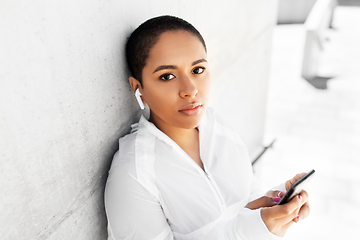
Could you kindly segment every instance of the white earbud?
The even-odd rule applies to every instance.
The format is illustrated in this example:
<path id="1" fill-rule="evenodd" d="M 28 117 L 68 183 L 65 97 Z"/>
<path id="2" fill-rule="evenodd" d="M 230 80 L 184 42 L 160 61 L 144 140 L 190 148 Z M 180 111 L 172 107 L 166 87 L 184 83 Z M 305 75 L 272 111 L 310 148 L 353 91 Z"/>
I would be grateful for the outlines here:
<path id="1" fill-rule="evenodd" d="M 141 94 L 142 95 L 139 90 L 139 87 L 135 92 L 135 96 L 141 109 L 143 110 L 145 107 L 141 98 Z"/>

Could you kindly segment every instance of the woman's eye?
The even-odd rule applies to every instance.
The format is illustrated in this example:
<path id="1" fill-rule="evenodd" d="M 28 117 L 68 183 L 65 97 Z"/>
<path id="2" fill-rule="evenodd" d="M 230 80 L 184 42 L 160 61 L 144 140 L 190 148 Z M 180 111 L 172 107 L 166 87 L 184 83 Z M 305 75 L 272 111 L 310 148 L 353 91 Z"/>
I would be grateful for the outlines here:
<path id="1" fill-rule="evenodd" d="M 160 78 L 161 80 L 166 81 L 172 80 L 172 79 L 176 77 L 172 74 L 163 74 L 165 75 L 161 75 Z"/>
<path id="2" fill-rule="evenodd" d="M 200 74 L 204 72 L 205 68 L 201 67 L 197 67 L 199 68 L 195 68 L 193 71 L 193 74 Z"/>

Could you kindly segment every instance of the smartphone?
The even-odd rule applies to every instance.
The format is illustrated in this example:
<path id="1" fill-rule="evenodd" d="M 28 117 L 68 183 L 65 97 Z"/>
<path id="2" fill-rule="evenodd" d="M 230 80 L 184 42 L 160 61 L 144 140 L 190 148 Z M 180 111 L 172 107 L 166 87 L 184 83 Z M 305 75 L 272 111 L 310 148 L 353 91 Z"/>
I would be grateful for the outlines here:
<path id="1" fill-rule="evenodd" d="M 278 204 L 279 206 L 288 202 L 295 196 L 301 193 L 301 191 L 305 189 L 305 187 L 315 173 L 315 171 L 314 169 L 312 170 L 299 179 L 293 184 L 291 186 L 285 194 L 281 199 Z"/>

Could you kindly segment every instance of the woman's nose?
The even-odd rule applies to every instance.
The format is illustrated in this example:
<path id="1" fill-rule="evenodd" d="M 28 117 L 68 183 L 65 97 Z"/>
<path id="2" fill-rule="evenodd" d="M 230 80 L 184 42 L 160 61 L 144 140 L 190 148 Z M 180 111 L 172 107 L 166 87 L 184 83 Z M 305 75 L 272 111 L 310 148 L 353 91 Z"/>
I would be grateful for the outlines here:
<path id="1" fill-rule="evenodd" d="M 197 96 L 198 90 L 195 83 L 194 82 L 189 76 L 184 76 L 181 81 L 180 96 L 183 98 L 189 98 Z"/>

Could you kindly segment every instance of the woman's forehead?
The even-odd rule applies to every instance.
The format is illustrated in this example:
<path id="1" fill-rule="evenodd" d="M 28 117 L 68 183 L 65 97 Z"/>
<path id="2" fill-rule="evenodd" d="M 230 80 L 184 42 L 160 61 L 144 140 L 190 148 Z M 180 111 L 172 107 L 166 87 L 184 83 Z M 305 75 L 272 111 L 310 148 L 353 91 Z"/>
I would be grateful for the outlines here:
<path id="1" fill-rule="evenodd" d="M 206 51 L 202 43 L 197 36 L 191 33 L 181 30 L 176 31 L 171 31 L 165 32 L 160 35 L 158 40 L 152 48 L 150 49 L 149 54 L 148 63 L 152 65 L 165 64 L 174 64 L 177 62 L 181 62 L 183 61 L 192 63 L 194 61 L 202 58 L 206 58 Z"/>

